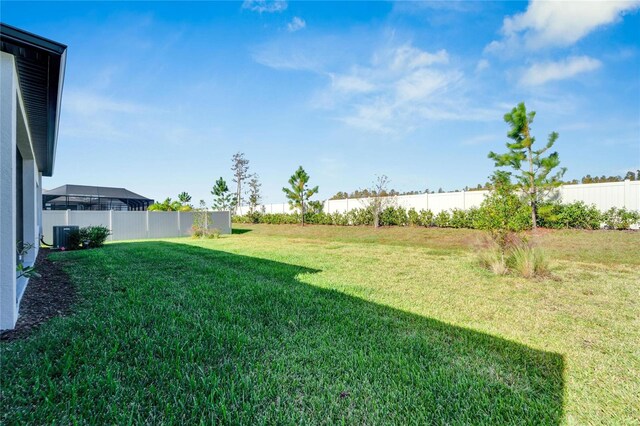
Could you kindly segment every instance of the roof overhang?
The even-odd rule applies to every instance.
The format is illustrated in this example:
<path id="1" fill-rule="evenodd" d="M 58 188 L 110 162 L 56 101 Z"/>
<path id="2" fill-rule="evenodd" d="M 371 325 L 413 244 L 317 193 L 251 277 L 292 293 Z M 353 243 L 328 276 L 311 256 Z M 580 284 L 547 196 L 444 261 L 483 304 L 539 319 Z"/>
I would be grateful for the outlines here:
<path id="1" fill-rule="evenodd" d="M 44 176 L 52 176 L 54 166 L 65 68 L 67 46 L 0 22 L 0 43 L 1 51 L 12 54 L 15 58 L 19 84 L 23 100 L 37 165 Z"/>

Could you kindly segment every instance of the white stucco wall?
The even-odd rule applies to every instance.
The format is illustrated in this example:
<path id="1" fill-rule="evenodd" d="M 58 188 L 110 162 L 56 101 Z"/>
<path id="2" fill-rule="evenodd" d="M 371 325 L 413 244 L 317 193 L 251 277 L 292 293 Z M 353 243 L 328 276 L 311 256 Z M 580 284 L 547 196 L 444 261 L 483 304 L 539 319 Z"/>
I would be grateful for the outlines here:
<path id="1" fill-rule="evenodd" d="M 15 230 L 16 216 L 16 199 L 15 195 L 16 177 L 16 165 L 17 107 L 17 89 L 18 85 L 14 57 L 1 51 L 0 58 L 0 329 L 12 328 L 17 320 L 16 265 L 16 234 Z"/>
<path id="2" fill-rule="evenodd" d="M 17 279 L 16 268 L 17 258 L 16 247 L 19 239 L 24 243 L 33 244 L 34 248 L 26 253 L 23 262 L 25 266 L 33 265 L 38 254 L 41 217 L 41 173 L 38 169 L 18 81 L 14 56 L 2 51 L 0 59 L 0 229 L 0 329 L 13 328 L 18 317 L 19 303 L 28 283 L 28 279 L 24 277 Z M 16 154 L 19 149 L 22 159 L 22 174 L 23 190 L 22 195 L 23 209 L 23 231 L 19 238 L 16 232 L 17 210 L 16 184 L 17 180 Z"/>

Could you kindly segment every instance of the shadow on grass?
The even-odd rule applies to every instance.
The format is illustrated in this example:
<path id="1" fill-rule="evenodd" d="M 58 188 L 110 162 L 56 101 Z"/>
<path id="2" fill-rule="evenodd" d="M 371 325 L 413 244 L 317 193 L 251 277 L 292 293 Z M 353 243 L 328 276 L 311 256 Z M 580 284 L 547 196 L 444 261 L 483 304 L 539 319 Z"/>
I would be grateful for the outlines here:
<path id="1" fill-rule="evenodd" d="M 169 242 L 114 243 L 100 250 L 58 254 L 53 258 L 63 263 L 84 299 L 74 316 L 47 324 L 30 341 L 16 342 L 3 358 L 4 415 L 20 421 L 75 420 L 94 423 L 156 422 L 253 424 L 257 423 L 454 424 L 560 424 L 563 412 L 563 356 L 536 350 L 507 340 L 383 306 L 341 293 L 304 284 L 305 275 L 320 272 L 294 265 Z"/>
<path id="2" fill-rule="evenodd" d="M 243 234 L 248 233 L 253 231 L 251 229 L 233 228 L 232 229 L 232 234 Z"/>

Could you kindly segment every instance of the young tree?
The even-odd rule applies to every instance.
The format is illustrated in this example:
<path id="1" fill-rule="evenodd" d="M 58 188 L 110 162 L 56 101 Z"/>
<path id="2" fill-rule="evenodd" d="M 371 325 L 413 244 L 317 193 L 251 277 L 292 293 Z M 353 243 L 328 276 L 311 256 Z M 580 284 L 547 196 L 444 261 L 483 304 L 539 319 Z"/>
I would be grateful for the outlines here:
<path id="1" fill-rule="evenodd" d="M 204 238 L 208 235 L 210 226 L 213 222 L 210 217 L 209 213 L 207 210 L 206 202 L 204 200 L 200 200 L 199 207 L 195 211 L 193 216 L 192 235 L 195 238 Z"/>
<path id="2" fill-rule="evenodd" d="M 368 194 L 367 198 L 364 198 L 360 201 L 365 209 L 371 211 L 373 218 L 373 224 L 375 228 L 379 227 L 381 213 L 387 208 L 395 204 L 395 196 L 389 196 L 388 186 L 391 180 L 385 175 L 375 176 L 377 177 L 370 188 L 360 191 Z"/>
<path id="3" fill-rule="evenodd" d="M 497 170 L 492 177 L 491 175 L 490 194 L 483 200 L 475 225 L 480 229 L 488 231 L 492 239 L 496 243 L 500 250 L 503 260 L 513 234 L 521 232 L 529 227 L 529 208 L 528 204 L 524 203 L 516 193 L 516 188 L 511 181 L 511 172 Z"/>
<path id="4" fill-rule="evenodd" d="M 233 173 L 233 180 L 236 184 L 236 191 L 234 204 L 235 208 L 239 208 L 242 203 L 242 183 L 248 176 L 249 165 L 249 160 L 245 158 L 244 153 L 239 152 L 234 154 L 232 158 L 232 165 L 231 169 Z"/>
<path id="5" fill-rule="evenodd" d="M 226 182 L 221 176 L 215 183 L 212 189 L 211 193 L 214 197 L 213 208 L 216 210 L 227 210 L 231 211 L 233 208 L 235 203 L 233 194 L 230 193 Z"/>
<path id="6" fill-rule="evenodd" d="M 261 201 L 260 189 L 262 185 L 259 181 L 259 177 L 257 174 L 253 174 L 250 179 L 248 183 L 249 188 L 248 197 L 250 213 L 254 213 Z"/>
<path id="7" fill-rule="evenodd" d="M 300 166 L 288 181 L 291 188 L 282 188 L 289 201 L 289 205 L 293 208 L 299 208 L 301 215 L 301 223 L 304 227 L 304 217 L 306 210 L 306 203 L 309 199 L 311 197 L 318 192 L 318 186 L 311 188 L 308 187 L 309 176 L 304 169 Z"/>
<path id="8" fill-rule="evenodd" d="M 178 200 L 184 205 L 188 205 L 190 202 L 192 198 L 187 192 L 180 192 L 182 193 L 178 194 Z"/>
<path id="9" fill-rule="evenodd" d="M 187 192 L 183 192 L 179 194 L 178 195 L 178 199 L 177 203 L 181 204 L 180 205 L 177 210 L 182 211 L 189 211 L 193 210 L 193 206 L 190 203 L 190 202 L 192 198 Z"/>
<path id="10" fill-rule="evenodd" d="M 525 195 L 531 208 L 532 227 L 536 230 L 537 218 L 537 207 L 542 198 L 561 184 L 561 179 L 565 172 L 565 168 L 559 168 L 555 174 L 550 173 L 560 164 L 558 153 L 554 152 L 545 157 L 544 153 L 553 146 L 558 137 L 558 133 L 552 132 L 549 136 L 546 145 L 542 148 L 537 150 L 533 148 L 536 139 L 531 134 L 531 128 L 535 115 L 535 111 L 527 112 L 525 105 L 522 101 L 509 113 L 505 114 L 504 120 L 511 127 L 507 135 L 514 142 L 506 144 L 508 152 L 504 154 L 490 152 L 488 157 L 494 160 L 496 167 L 510 167 L 520 174 L 516 176 L 517 182 L 516 187 Z"/>

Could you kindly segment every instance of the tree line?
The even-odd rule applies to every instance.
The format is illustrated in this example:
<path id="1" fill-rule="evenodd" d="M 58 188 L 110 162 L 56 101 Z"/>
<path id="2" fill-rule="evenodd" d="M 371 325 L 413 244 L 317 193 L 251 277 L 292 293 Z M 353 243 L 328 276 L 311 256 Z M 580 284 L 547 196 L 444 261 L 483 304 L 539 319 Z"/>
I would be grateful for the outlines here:
<path id="1" fill-rule="evenodd" d="M 578 181 L 562 181 L 567 168 L 560 167 L 559 153 L 550 151 L 559 137 L 558 132 L 551 132 L 543 145 L 536 144 L 536 139 L 531 133 L 531 126 L 536 114 L 533 110 L 528 112 L 524 103 L 520 103 L 504 116 L 504 120 L 509 127 L 507 134 L 506 152 L 501 153 L 489 152 L 487 157 L 493 161 L 496 170 L 485 185 L 478 184 L 474 189 L 465 186 L 464 190 L 473 190 L 488 189 L 495 195 L 514 193 L 524 194 L 522 199 L 529 207 L 532 229 L 538 226 L 538 208 L 551 192 L 562 184 L 578 183 Z M 249 162 L 244 153 L 238 152 L 232 156 L 232 181 L 235 185 L 233 193 L 223 176 L 218 178 L 211 190 L 213 198 L 212 207 L 216 210 L 228 210 L 233 214 L 237 213 L 247 196 L 249 215 L 260 213 L 261 197 L 261 185 L 258 174 L 249 172 Z M 379 175 L 369 187 L 350 192 L 338 192 L 329 199 L 360 198 L 366 204 L 365 208 L 372 212 L 373 226 L 378 227 L 380 214 L 391 205 L 395 196 L 431 193 L 428 189 L 421 191 L 400 192 L 390 188 L 390 179 L 385 175 Z M 299 211 L 300 224 L 304 225 L 307 213 L 322 212 L 322 203 L 311 198 L 318 193 L 319 187 L 310 185 L 310 176 L 300 165 L 282 189 L 292 210 Z M 173 201 L 169 197 L 163 202 L 152 205 L 149 210 L 187 210 L 192 208 L 190 195 L 185 192 L 178 195 L 178 201 Z M 587 175 L 581 179 L 581 183 L 611 182 L 640 179 L 640 170 L 635 172 L 629 171 L 625 176 L 593 177 Z M 200 201 L 201 206 L 205 205 L 204 200 Z M 438 193 L 444 192 L 440 187 Z"/>

